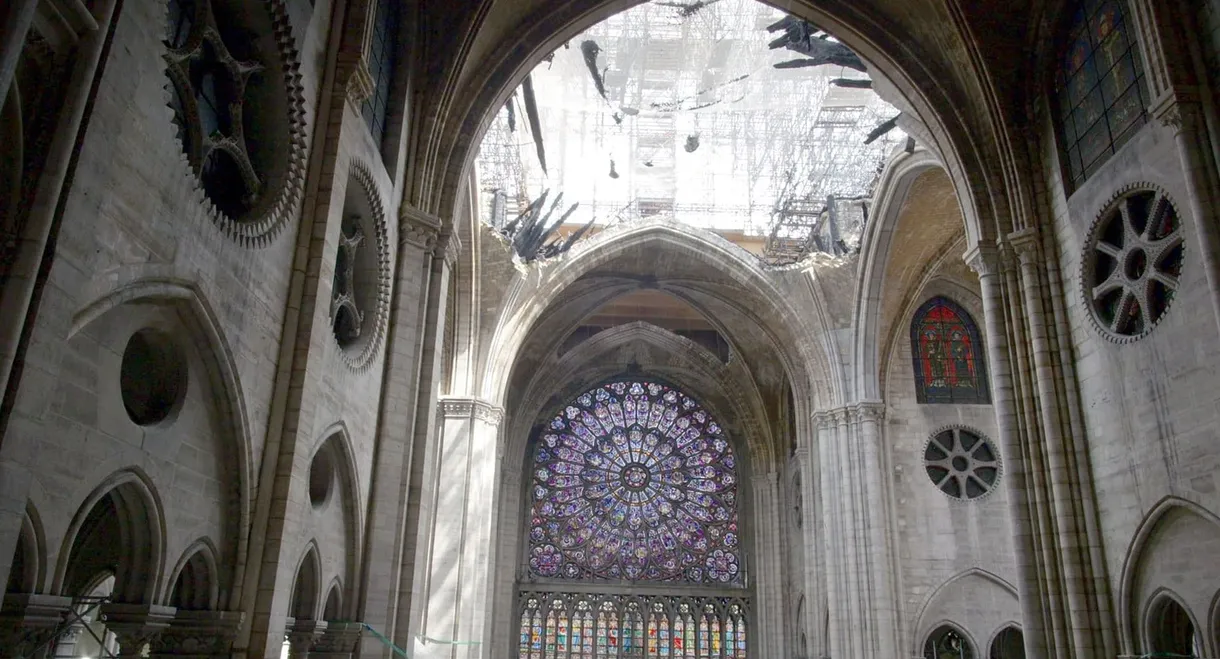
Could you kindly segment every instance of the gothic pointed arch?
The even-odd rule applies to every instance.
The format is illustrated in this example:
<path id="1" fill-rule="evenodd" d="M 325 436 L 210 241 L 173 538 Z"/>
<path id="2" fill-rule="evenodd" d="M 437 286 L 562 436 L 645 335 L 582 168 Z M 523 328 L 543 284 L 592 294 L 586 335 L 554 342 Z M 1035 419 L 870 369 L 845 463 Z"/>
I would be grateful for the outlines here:
<path id="1" fill-rule="evenodd" d="M 967 311 L 951 299 L 936 295 L 918 308 L 912 318 L 910 329 L 916 393 L 919 403 L 990 404 L 990 397 L 984 353 L 985 349 L 977 324 Z"/>

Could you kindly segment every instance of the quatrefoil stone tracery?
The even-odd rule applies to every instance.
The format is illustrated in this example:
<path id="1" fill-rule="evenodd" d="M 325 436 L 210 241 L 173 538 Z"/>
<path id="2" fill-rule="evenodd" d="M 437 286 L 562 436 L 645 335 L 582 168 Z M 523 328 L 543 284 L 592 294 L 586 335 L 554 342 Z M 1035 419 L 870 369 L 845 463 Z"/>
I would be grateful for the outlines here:
<path id="1" fill-rule="evenodd" d="M 355 294 L 355 272 L 357 251 L 364 239 L 364 233 L 358 226 L 354 226 L 350 234 L 344 234 L 341 229 L 332 297 L 331 317 L 335 322 L 336 337 L 341 346 L 350 344 L 360 337 L 364 318 L 364 314 L 357 305 Z M 346 323 L 338 322 L 341 317 L 346 317 Z"/>
<path id="2" fill-rule="evenodd" d="M 949 428 L 938 433 L 931 438 L 925 450 L 924 459 L 926 473 L 935 486 L 949 496 L 961 499 L 974 499 L 984 496 L 993 489 L 999 474 L 999 461 L 994 449 L 988 441 L 976 433 L 960 428 Z"/>
<path id="3" fill-rule="evenodd" d="M 255 205 L 262 191 L 262 181 L 255 167 L 246 142 L 243 118 L 243 108 L 249 78 L 265 69 L 262 63 L 237 59 L 222 37 L 210 0 L 179 1 L 171 2 L 171 24 L 173 31 L 165 58 L 175 90 L 174 105 L 184 132 L 183 141 L 192 167 L 209 188 L 209 177 L 219 175 L 212 171 L 221 166 L 214 157 L 221 152 L 233 163 L 245 189 L 241 204 L 247 209 Z"/>
<path id="4" fill-rule="evenodd" d="M 1145 335 L 1164 316 L 1180 284 L 1184 239 L 1176 209 L 1164 193 L 1156 190 L 1139 190 L 1123 195 L 1099 217 L 1091 232 L 1084 259 L 1083 293 L 1093 318 L 1102 333 L 1115 340 L 1129 340 Z"/>

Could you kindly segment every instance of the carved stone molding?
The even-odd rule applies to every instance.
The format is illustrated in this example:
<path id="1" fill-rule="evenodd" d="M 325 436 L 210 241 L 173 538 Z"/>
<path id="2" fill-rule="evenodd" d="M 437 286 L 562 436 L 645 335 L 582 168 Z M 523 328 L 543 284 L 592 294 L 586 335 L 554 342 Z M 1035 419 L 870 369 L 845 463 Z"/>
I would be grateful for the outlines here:
<path id="1" fill-rule="evenodd" d="M 1009 234 L 1007 243 L 1022 265 L 1035 265 L 1041 261 L 1040 248 L 1037 228 L 1030 227 Z"/>
<path id="2" fill-rule="evenodd" d="M 309 619 L 296 620 L 289 617 L 286 622 L 286 634 L 290 644 L 289 657 L 293 659 L 303 659 L 312 656 L 312 650 L 325 633 L 329 624 L 325 621 Z"/>
<path id="3" fill-rule="evenodd" d="M 375 84 L 367 64 L 367 60 L 361 55 L 352 55 L 344 53 L 339 56 L 336 68 L 336 77 L 339 84 L 335 87 L 343 89 L 346 99 L 359 114 L 361 106 L 374 92 Z"/>
<path id="4" fill-rule="evenodd" d="M 1202 119 L 1202 108 L 1195 93 L 1184 93 L 1179 90 L 1166 92 L 1151 105 L 1150 114 L 1154 119 L 1164 126 L 1174 131 L 1175 135 L 1185 133 L 1190 134 L 1195 132 L 1198 128 Z"/>
<path id="5" fill-rule="evenodd" d="M 437 244 L 441 229 L 443 225 L 439 217 L 423 211 L 411 205 L 403 203 L 399 215 L 401 240 L 427 251 L 433 250 Z"/>
<path id="6" fill-rule="evenodd" d="M 118 655 L 119 659 L 141 657 L 144 645 L 151 642 L 160 634 L 168 628 L 176 613 L 176 609 L 172 607 L 149 605 L 106 603 L 100 607 L 101 614 L 105 617 L 107 629 L 116 635 L 119 645 Z"/>
<path id="7" fill-rule="evenodd" d="M 443 257 L 446 264 L 450 269 L 455 267 L 460 256 L 462 247 L 460 239 L 456 233 L 452 232 L 446 232 L 440 239 L 442 244 L 438 245 L 438 250 L 443 251 Z"/>
<path id="8" fill-rule="evenodd" d="M 978 244 L 967 251 L 962 257 L 968 266 L 978 274 L 979 278 L 1001 274 L 1001 262 L 998 248 L 994 245 Z"/>
<path id="9" fill-rule="evenodd" d="M 479 398 L 442 398 L 440 402 L 441 411 L 444 418 L 472 418 L 481 420 L 493 425 L 499 425 L 503 419 L 504 413 L 503 409 Z"/>
<path id="10" fill-rule="evenodd" d="M 872 422 L 879 423 L 885 418 L 886 408 L 883 402 L 877 401 L 866 401 L 857 403 L 851 407 L 854 412 L 857 419 L 862 422 Z"/>
<path id="11" fill-rule="evenodd" d="M 150 659 L 161 659 L 189 657 L 195 659 L 220 659 L 229 657 L 244 615 L 242 612 L 215 611 L 190 611 L 180 610 L 169 623 L 169 627 L 155 637 L 150 644 Z"/>
<path id="12" fill-rule="evenodd" d="M 363 625 L 358 622 L 328 622 L 324 634 L 314 644 L 309 653 L 310 659 L 350 659 L 355 651 L 363 630 Z"/>
<path id="13" fill-rule="evenodd" d="M 3 604 L 0 608 L 0 647 L 5 652 L 12 652 L 14 656 L 24 656 L 47 644 L 71 607 L 72 599 L 64 597 L 34 594 L 12 594 L 4 596 Z"/>

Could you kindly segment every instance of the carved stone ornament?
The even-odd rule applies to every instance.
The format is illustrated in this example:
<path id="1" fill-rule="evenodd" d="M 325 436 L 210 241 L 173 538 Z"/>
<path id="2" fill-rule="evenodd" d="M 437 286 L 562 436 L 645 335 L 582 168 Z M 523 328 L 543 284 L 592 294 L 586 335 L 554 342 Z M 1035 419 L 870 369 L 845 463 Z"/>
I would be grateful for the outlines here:
<path id="1" fill-rule="evenodd" d="M 1001 262 L 999 250 L 993 245 L 979 244 L 967 251 L 962 257 L 968 266 L 977 273 L 980 278 L 1000 274 L 1001 270 Z"/>
<path id="2" fill-rule="evenodd" d="M 389 230 L 381 194 L 369 167 L 354 159 L 350 164 L 350 173 L 339 234 L 329 316 L 342 359 L 355 371 L 361 372 L 369 367 L 383 342 L 388 324 L 392 278 Z"/>
<path id="3" fill-rule="evenodd" d="M 1081 260 L 1081 293 L 1095 328 L 1103 337 L 1118 343 L 1130 342 L 1147 335 L 1165 317 L 1178 290 L 1185 259 L 1185 235 L 1177 209 L 1165 191 L 1150 183 L 1135 183 L 1120 188 L 1097 216 L 1088 234 Z"/>
<path id="4" fill-rule="evenodd" d="M 167 628 L 151 640 L 149 659 L 163 659 L 187 657 L 194 659 L 220 659 L 230 657 L 243 616 L 242 612 L 210 611 L 193 611 L 179 610 Z"/>
<path id="5" fill-rule="evenodd" d="M 401 240 L 429 252 L 435 248 L 442 225 L 440 218 L 425 212 L 407 203 L 402 203 L 399 216 Z"/>
<path id="6" fill-rule="evenodd" d="M 363 630 L 363 625 L 358 622 L 333 622 L 328 622 L 324 635 L 314 643 L 309 655 L 311 659 L 350 659 L 353 655 L 360 640 Z"/>
<path id="7" fill-rule="evenodd" d="M 952 425 L 936 430 L 924 445 L 923 459 L 926 473 L 934 486 L 952 499 L 970 501 L 981 499 L 993 492 L 1001 474 L 1001 464 L 999 453 L 989 439 L 977 430 L 958 425 Z"/>
<path id="8" fill-rule="evenodd" d="M 290 644 L 289 657 L 293 659 L 303 659 L 312 655 L 312 650 L 325 633 L 328 626 L 326 621 L 307 619 L 296 620 L 289 618 L 286 625 L 286 635 Z"/>
<path id="9" fill-rule="evenodd" d="M 72 599 L 65 597 L 35 594 L 12 594 L 4 596 L 3 605 L 0 609 L 0 647 L 5 652 L 11 652 L 15 656 L 24 656 L 46 646 L 55 634 L 58 626 L 62 623 L 71 607 Z"/>
<path id="10" fill-rule="evenodd" d="M 252 247 L 265 246 L 295 213 L 301 199 L 306 155 L 306 134 L 304 100 L 299 61 L 284 0 L 169 0 L 166 51 L 169 102 L 180 145 L 203 202 L 219 227 L 239 242 Z"/>
<path id="11" fill-rule="evenodd" d="M 99 608 L 108 630 L 114 633 L 118 641 L 119 649 L 117 657 L 121 659 L 142 657 L 143 647 L 168 628 L 176 613 L 176 608 L 163 606 L 110 603 L 106 603 Z"/>
<path id="12" fill-rule="evenodd" d="M 442 398 L 441 403 L 441 410 L 445 418 L 471 418 L 478 419 L 493 425 L 499 425 L 503 419 L 504 410 L 478 398 Z"/>

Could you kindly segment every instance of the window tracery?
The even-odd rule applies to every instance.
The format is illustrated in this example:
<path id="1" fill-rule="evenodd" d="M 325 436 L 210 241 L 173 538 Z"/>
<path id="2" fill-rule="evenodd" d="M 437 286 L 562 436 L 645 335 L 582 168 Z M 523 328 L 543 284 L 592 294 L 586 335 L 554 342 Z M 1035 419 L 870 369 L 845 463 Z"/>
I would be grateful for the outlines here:
<path id="1" fill-rule="evenodd" d="M 1126 20 L 1124 0 L 1082 0 L 1075 4 L 1054 83 L 1060 137 L 1071 190 L 1077 188 L 1144 124 L 1149 101 L 1143 83 L 1144 71 L 1137 43 Z"/>
<path id="2" fill-rule="evenodd" d="M 633 381 L 607 383 L 580 395 L 551 421 L 539 438 L 533 464 L 528 564 L 530 576 L 571 580 L 617 580 L 725 585 L 743 584 L 739 547 L 736 456 L 721 427 L 702 406 L 685 394 L 657 382 Z"/>
<path id="3" fill-rule="evenodd" d="M 911 326 L 911 343 L 917 398 L 919 403 L 988 404 L 990 400 L 981 337 L 976 325 L 968 313 L 950 299 L 938 296 L 927 301 L 915 312 Z"/>
<path id="4" fill-rule="evenodd" d="M 745 659 L 747 655 L 748 624 L 746 602 L 736 598 L 698 597 L 635 597 L 631 596 L 527 592 L 521 594 L 519 638 L 517 652 L 519 659 L 570 659 L 668 657 L 679 659 Z"/>

